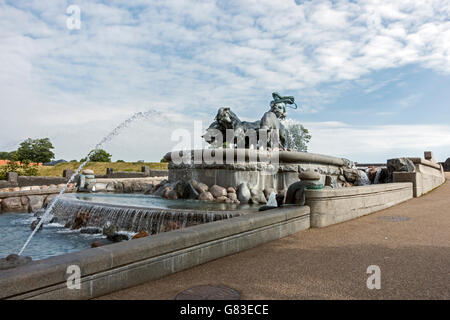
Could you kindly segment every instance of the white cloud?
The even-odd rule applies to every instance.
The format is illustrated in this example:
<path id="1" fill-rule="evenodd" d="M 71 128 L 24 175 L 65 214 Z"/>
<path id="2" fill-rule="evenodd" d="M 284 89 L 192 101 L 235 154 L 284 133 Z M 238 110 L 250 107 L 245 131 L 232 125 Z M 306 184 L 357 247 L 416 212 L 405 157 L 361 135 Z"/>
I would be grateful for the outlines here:
<path id="1" fill-rule="evenodd" d="M 363 162 L 385 162 L 388 158 L 403 157 L 423 157 L 423 152 L 430 150 L 434 152 L 436 158 L 441 161 L 445 161 L 448 156 L 448 151 L 450 147 L 450 126 L 446 125 L 391 125 L 369 126 L 357 126 L 339 122 L 317 122 L 315 123 L 304 123 L 304 126 L 309 129 L 312 135 L 312 139 L 308 149 L 309 152 L 325 154 L 347 158 L 354 161 Z"/>

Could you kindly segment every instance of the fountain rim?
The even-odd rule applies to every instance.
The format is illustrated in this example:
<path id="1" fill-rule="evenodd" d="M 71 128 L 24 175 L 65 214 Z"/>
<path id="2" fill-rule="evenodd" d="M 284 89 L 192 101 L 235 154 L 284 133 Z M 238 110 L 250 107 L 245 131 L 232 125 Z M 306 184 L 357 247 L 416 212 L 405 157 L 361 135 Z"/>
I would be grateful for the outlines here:
<path id="1" fill-rule="evenodd" d="M 316 163 L 328 165 L 347 166 L 351 163 L 346 159 L 320 154 L 295 151 L 273 151 L 250 149 L 235 148 L 233 149 L 224 149 L 219 148 L 215 149 L 204 149 L 182 150 L 177 150 L 167 153 L 163 158 L 172 163 L 172 155 L 177 154 L 182 157 L 190 153 L 191 158 L 198 157 L 197 159 L 203 159 L 203 155 L 212 156 L 220 156 L 222 153 L 222 158 L 226 160 L 231 158 L 235 160 L 244 158 L 246 162 L 252 159 L 257 159 L 257 162 L 275 162 L 272 160 L 277 159 L 280 164 L 299 163 Z"/>
<path id="2" fill-rule="evenodd" d="M 148 210 L 164 212 L 170 211 L 172 212 L 185 213 L 188 211 L 189 213 L 216 214 L 219 212 L 222 213 L 227 213 L 234 214 L 238 212 L 248 212 L 246 213 L 257 212 L 252 210 L 244 210 L 240 209 L 236 210 L 208 210 L 190 209 L 170 208 L 164 209 L 166 208 L 159 208 L 139 206 L 115 204 L 98 202 L 88 201 L 77 199 L 71 199 L 64 197 L 58 200 L 58 202 L 72 202 L 80 204 L 84 204 L 94 206 L 99 206 L 113 208 L 118 208 L 134 210 Z"/>

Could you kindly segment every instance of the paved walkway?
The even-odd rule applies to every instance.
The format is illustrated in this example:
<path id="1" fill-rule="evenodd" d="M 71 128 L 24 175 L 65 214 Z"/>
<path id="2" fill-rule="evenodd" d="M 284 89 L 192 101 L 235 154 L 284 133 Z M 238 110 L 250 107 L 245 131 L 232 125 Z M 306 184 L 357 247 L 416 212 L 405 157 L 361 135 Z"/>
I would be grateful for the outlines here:
<path id="1" fill-rule="evenodd" d="M 220 284 L 239 290 L 243 299 L 450 299 L 450 180 L 445 185 L 424 196 L 376 213 L 350 221 L 320 229 L 310 229 L 282 239 L 268 243 L 246 251 L 226 257 L 150 282 L 101 297 L 101 299 L 173 299 L 177 293 L 190 287 L 203 284 Z M 369 265 L 378 265 L 381 269 L 381 290 L 368 290 L 366 284 L 367 276 L 366 271 Z M 402 217 L 410 220 L 393 221 L 382 218 L 391 216 Z"/>

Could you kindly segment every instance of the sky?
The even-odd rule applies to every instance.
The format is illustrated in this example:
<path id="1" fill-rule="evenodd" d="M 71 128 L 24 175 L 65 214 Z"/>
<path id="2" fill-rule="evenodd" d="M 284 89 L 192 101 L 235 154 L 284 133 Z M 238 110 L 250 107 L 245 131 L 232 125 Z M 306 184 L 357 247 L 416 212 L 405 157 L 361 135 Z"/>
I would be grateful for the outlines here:
<path id="1" fill-rule="evenodd" d="M 194 121 L 201 121 L 204 129 L 211 123 L 219 107 L 228 106 L 243 120 L 259 120 L 269 108 L 272 92 L 295 96 L 299 109 L 288 109 L 288 117 L 303 124 L 313 135 L 307 151 L 346 158 L 358 162 L 385 162 L 387 158 L 423 156 L 424 150 L 432 150 L 439 161 L 445 161 L 450 155 L 450 1 L 391 1 L 369 0 L 365 1 L 235 0 L 219 1 L 123 0 L 101 1 L 0 1 L 0 151 L 12 151 L 26 138 L 50 138 L 55 147 L 56 159 L 80 159 L 117 125 L 138 111 L 157 110 L 163 115 L 135 122 L 105 146 L 115 160 L 137 161 L 158 161 L 180 142 L 175 139 L 180 129 L 193 133 Z M 66 9 L 75 4 L 80 10 L 80 29 L 69 28 L 67 20 L 77 17 Z"/>

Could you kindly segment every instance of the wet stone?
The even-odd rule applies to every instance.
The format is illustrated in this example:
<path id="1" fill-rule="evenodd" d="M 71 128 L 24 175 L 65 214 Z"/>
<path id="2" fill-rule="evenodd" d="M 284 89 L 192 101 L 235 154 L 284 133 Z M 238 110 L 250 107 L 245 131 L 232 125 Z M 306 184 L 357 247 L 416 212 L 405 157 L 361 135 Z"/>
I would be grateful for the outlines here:
<path id="1" fill-rule="evenodd" d="M 28 256 L 20 256 L 16 254 L 12 254 L 4 258 L 0 259 L 0 270 L 5 270 L 17 267 L 23 265 L 24 265 L 32 261 L 32 258 Z"/>

